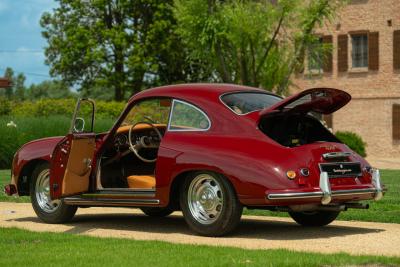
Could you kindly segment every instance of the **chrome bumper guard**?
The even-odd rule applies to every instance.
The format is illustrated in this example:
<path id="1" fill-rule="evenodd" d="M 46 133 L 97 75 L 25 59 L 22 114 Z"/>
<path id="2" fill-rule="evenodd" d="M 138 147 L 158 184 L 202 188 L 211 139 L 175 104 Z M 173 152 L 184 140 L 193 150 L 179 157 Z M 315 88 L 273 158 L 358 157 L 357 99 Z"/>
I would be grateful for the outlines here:
<path id="1" fill-rule="evenodd" d="M 268 200 L 293 200 L 298 199 L 317 198 L 321 198 L 321 204 L 325 205 L 329 204 L 334 196 L 344 196 L 366 194 L 374 194 L 374 200 L 380 200 L 383 196 L 383 190 L 381 186 L 380 173 L 378 169 L 372 169 L 372 180 L 373 188 L 360 189 L 344 190 L 338 190 L 332 191 L 330 185 L 329 178 L 327 172 L 321 172 L 320 177 L 319 186 L 321 191 L 307 192 L 281 193 L 276 193 L 268 194 L 267 197 Z"/>

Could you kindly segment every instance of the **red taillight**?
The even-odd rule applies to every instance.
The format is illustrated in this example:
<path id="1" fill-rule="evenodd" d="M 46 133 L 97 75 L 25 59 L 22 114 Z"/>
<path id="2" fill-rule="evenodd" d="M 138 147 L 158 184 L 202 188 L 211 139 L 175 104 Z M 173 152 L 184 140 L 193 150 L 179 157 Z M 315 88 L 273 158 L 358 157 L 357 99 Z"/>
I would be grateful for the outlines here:
<path id="1" fill-rule="evenodd" d="M 11 196 L 17 193 L 17 191 L 15 185 L 9 184 L 11 185 L 7 185 L 4 187 L 4 191 L 6 195 Z"/>

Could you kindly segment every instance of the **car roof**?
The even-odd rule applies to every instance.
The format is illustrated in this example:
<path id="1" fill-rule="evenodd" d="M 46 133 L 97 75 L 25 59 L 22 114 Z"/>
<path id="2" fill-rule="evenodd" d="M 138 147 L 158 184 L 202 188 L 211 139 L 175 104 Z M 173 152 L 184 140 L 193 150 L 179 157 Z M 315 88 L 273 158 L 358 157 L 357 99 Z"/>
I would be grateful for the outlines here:
<path id="1" fill-rule="evenodd" d="M 262 89 L 245 86 L 231 84 L 213 83 L 194 83 L 192 84 L 182 84 L 163 86 L 145 90 L 133 96 L 129 101 L 130 102 L 139 100 L 143 98 L 158 97 L 168 97 L 180 99 L 189 101 L 193 102 L 218 101 L 220 96 L 227 93 L 240 92 L 254 92 L 265 93 L 273 95 L 276 95 L 272 93 Z"/>

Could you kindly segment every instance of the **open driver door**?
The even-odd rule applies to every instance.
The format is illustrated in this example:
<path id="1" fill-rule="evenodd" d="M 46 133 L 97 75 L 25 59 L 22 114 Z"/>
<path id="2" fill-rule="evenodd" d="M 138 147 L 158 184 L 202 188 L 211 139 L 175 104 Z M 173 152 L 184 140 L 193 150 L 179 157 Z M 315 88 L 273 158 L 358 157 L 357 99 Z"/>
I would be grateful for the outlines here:
<path id="1" fill-rule="evenodd" d="M 70 130 L 67 136 L 62 139 L 56 146 L 52 154 L 50 172 L 50 188 L 51 198 L 55 199 L 87 192 L 89 188 L 89 181 L 92 170 L 92 165 L 95 149 L 94 117 L 95 109 L 95 104 L 93 100 L 87 99 L 78 99 L 72 121 Z"/>

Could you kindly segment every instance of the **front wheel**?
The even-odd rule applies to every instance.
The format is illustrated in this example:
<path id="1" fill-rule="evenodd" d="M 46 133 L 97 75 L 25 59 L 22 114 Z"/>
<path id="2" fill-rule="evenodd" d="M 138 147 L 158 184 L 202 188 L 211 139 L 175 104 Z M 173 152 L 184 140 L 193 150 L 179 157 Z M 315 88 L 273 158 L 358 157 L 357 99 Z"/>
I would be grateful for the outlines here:
<path id="1" fill-rule="evenodd" d="M 289 213 L 293 220 L 294 220 L 299 224 L 303 226 L 307 226 L 318 227 L 327 225 L 334 221 L 338 216 L 340 212 L 338 211 L 312 211 L 308 212 L 289 212 Z"/>
<path id="2" fill-rule="evenodd" d="M 30 183 L 30 195 L 33 208 L 38 217 L 43 221 L 47 223 L 63 223 L 69 221 L 73 217 L 76 212 L 77 208 L 76 206 L 71 206 L 66 204 L 61 200 L 51 200 L 50 195 L 50 180 L 49 175 L 50 171 L 48 162 L 37 166 L 32 175 Z"/>
<path id="3" fill-rule="evenodd" d="M 197 172 L 191 174 L 182 184 L 180 190 L 180 204 L 184 218 L 191 229 L 203 236 L 221 236 L 226 234 L 233 230 L 239 223 L 242 213 L 243 208 L 237 197 L 234 189 L 230 182 L 221 175 L 209 172 Z"/>

